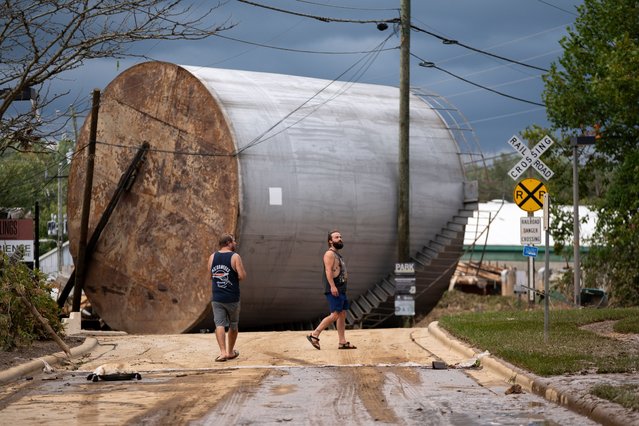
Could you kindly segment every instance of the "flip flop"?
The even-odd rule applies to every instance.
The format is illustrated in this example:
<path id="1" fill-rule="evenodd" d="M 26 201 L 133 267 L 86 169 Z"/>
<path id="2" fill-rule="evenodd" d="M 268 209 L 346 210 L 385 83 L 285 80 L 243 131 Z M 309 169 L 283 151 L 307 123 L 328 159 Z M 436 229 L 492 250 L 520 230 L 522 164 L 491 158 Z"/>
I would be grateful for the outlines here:
<path id="1" fill-rule="evenodd" d="M 320 350 L 320 342 L 319 344 L 320 339 L 319 338 L 314 336 L 311 334 L 310 334 L 306 336 L 307 340 L 311 343 L 312 346 L 319 350 Z"/>
<path id="2" fill-rule="evenodd" d="M 235 350 L 234 349 L 233 355 L 225 358 L 225 360 L 231 360 L 236 358 L 240 355 L 239 351 Z"/>
<path id="3" fill-rule="evenodd" d="M 224 362 L 228 359 L 220 355 L 215 358 L 215 362 Z"/>
<path id="4" fill-rule="evenodd" d="M 338 349 L 357 349 L 357 347 L 353 345 L 349 342 L 347 342 L 343 344 L 340 343 Z"/>

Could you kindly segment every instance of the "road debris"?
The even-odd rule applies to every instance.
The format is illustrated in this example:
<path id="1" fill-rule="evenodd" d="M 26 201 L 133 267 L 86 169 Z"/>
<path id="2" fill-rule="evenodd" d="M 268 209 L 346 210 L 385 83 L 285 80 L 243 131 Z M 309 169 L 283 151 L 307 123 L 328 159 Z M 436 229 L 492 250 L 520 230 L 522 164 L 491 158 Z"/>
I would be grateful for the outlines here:
<path id="1" fill-rule="evenodd" d="M 464 369 L 477 369 L 481 368 L 481 358 L 482 358 L 491 354 L 487 351 L 478 354 L 474 357 L 454 364 L 450 366 L 451 368 Z"/>
<path id="2" fill-rule="evenodd" d="M 138 379 L 136 380 L 141 380 L 141 375 L 137 372 L 132 372 L 121 364 L 103 364 L 98 367 L 91 373 L 87 376 L 87 380 L 95 382 L 99 380 L 110 381 L 120 381 Z"/>

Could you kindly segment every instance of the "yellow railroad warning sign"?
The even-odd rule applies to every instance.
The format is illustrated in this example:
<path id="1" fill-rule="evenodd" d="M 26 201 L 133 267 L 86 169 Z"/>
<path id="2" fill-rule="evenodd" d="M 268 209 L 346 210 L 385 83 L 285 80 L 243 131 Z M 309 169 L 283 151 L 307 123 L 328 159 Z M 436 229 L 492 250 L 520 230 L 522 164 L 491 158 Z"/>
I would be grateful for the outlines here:
<path id="1" fill-rule="evenodd" d="M 529 212 L 533 212 L 543 208 L 543 198 L 547 190 L 544 184 L 539 180 L 532 178 L 526 178 L 519 182 L 515 187 L 513 195 L 514 202 L 523 210 Z"/>

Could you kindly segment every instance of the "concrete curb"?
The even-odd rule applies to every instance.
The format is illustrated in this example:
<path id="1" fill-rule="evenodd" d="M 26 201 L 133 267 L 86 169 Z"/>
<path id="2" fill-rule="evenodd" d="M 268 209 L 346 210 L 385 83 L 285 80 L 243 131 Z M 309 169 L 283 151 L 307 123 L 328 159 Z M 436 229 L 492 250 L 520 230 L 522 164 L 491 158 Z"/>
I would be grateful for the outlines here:
<path id="1" fill-rule="evenodd" d="M 623 426 L 627 425 L 623 418 L 618 418 L 615 414 L 606 409 L 595 404 L 580 400 L 574 396 L 543 381 L 543 379 L 531 373 L 522 370 L 502 360 L 489 355 L 481 359 L 482 365 L 501 377 L 508 383 L 518 384 L 528 391 L 544 398 L 550 402 L 554 402 L 604 425 Z M 438 320 L 428 324 L 428 331 L 438 340 L 464 356 L 470 358 L 476 356 L 479 352 L 456 339 L 438 326 Z"/>
<path id="2" fill-rule="evenodd" d="M 50 355 L 38 358 L 25 363 L 0 372 L 0 384 L 5 384 L 14 381 L 23 376 L 27 375 L 44 367 L 43 360 L 52 366 L 67 358 L 65 352 L 61 351 Z M 83 354 L 94 348 L 98 342 L 97 338 L 87 337 L 81 345 L 70 349 L 72 357 L 73 358 Z"/>

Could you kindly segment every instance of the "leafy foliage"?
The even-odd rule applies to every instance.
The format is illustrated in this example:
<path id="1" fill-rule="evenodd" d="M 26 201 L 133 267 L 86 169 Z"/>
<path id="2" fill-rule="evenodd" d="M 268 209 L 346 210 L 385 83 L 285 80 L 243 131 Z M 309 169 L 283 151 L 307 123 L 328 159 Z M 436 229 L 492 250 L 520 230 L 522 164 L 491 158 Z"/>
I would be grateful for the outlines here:
<path id="1" fill-rule="evenodd" d="M 580 14 L 576 20 L 574 29 L 569 29 L 569 35 L 560 42 L 565 51 L 559 62 L 564 69 L 560 70 L 557 64 L 553 64 L 549 73 L 545 78 L 546 87 L 544 93 L 549 119 L 560 129 L 591 129 L 601 136 L 597 146 L 597 152 L 614 160 L 624 156 L 627 151 L 636 149 L 639 132 L 635 121 L 639 114 L 639 84 L 636 73 L 639 68 L 639 6 L 635 0 L 585 0 L 583 5 L 579 7 Z"/>
<path id="2" fill-rule="evenodd" d="M 45 328 L 33 315 L 26 303 L 22 300 L 20 293 L 25 294 L 41 315 L 45 318 L 56 333 L 60 333 L 63 328 L 59 318 L 59 309 L 56 302 L 50 296 L 50 287 L 46 284 L 44 275 L 38 271 L 31 271 L 24 263 L 9 259 L 5 253 L 0 252 L 0 349 L 4 351 L 9 350 L 15 347 L 28 345 L 35 340 L 48 338 Z"/>
<path id="3" fill-rule="evenodd" d="M 0 190 L 0 206 L 9 207 L 22 207 L 32 211 L 35 201 L 39 198 L 49 198 L 53 203 L 55 199 L 56 183 L 55 177 L 57 173 L 56 163 L 50 154 L 42 154 L 10 152 L 0 158 L 0 178 L 3 184 Z"/>
<path id="4" fill-rule="evenodd" d="M 596 136 L 595 146 L 578 148 L 579 180 L 579 193 L 585 195 L 583 200 L 597 210 L 598 226 L 590 244 L 591 250 L 582 262 L 588 286 L 603 287 L 611 293 L 611 303 L 628 306 L 639 304 L 639 186 L 639 95 L 639 4 L 634 0 L 585 0 L 579 11 L 575 26 L 561 42 L 565 50 L 558 64 L 553 64 L 545 80 L 544 98 L 550 121 L 566 135 L 588 134 Z M 572 149 L 563 138 L 564 150 Z"/>
<path id="5" fill-rule="evenodd" d="M 64 154 L 72 149 L 73 141 L 63 140 L 56 145 L 57 150 L 47 150 L 40 152 L 6 152 L 0 159 L 0 182 L 4 182 L 0 189 L 0 207 L 13 208 L 22 208 L 26 211 L 32 212 L 37 200 L 40 205 L 40 226 L 38 232 L 41 239 L 50 238 L 47 234 L 47 222 L 53 214 L 57 214 L 58 182 L 58 176 L 60 176 L 62 207 L 63 215 L 66 210 L 66 201 L 68 165 Z M 42 250 L 45 243 L 41 241 L 41 253 L 47 250 Z"/>
<path id="6" fill-rule="evenodd" d="M 488 164 L 480 163 L 476 163 L 467 169 L 467 176 L 468 180 L 477 180 L 479 183 L 479 202 L 487 202 L 493 200 L 505 200 L 511 202 L 513 201 L 513 189 L 514 181 L 508 176 L 508 172 L 515 162 L 514 156 L 510 154 L 502 153 L 500 155 L 489 160 Z"/>

